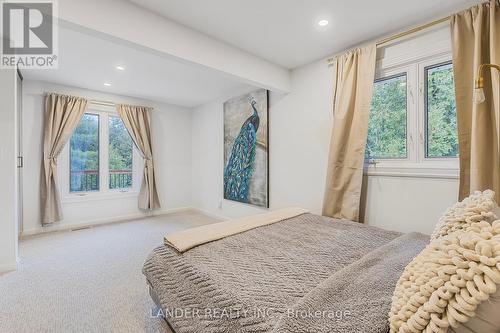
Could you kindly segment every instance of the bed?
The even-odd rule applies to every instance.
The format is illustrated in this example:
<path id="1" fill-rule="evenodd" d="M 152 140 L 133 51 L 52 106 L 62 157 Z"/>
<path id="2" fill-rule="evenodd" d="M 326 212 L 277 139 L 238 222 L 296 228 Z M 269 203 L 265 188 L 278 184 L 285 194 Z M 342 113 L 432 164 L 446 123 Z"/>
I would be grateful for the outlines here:
<path id="1" fill-rule="evenodd" d="M 166 316 L 166 320 L 176 333 L 297 332 L 320 333 L 325 332 L 387 332 L 389 328 L 388 319 L 392 294 L 397 281 L 405 267 L 428 243 L 428 237 L 419 233 L 401 234 L 353 222 L 333 219 L 306 213 L 275 223 L 263 226 L 201 245 L 182 253 L 167 245 L 159 246 L 150 253 L 142 269 L 151 290 L 151 296 Z"/>

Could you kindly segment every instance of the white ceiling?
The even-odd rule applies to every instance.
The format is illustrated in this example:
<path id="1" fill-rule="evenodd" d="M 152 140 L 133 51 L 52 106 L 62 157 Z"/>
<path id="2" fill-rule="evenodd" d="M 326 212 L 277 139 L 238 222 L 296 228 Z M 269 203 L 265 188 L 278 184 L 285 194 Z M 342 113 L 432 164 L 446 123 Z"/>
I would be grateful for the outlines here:
<path id="1" fill-rule="evenodd" d="M 286 68 L 292 68 L 324 57 L 371 39 L 461 10 L 482 0 L 364 0 L 152 0 L 129 0 L 174 21 Z M 188 107 L 194 107 L 233 93 L 253 89 L 250 85 L 244 84 L 233 76 L 199 65 L 190 63 L 104 35 L 100 35 L 71 25 L 59 26 L 59 68 L 55 70 L 22 70 L 26 79 L 40 80 L 94 90 L 157 101 Z M 328 19 L 331 23 L 324 29 L 319 29 L 316 23 L 320 19 Z M 125 71 L 117 71 L 115 65 L 125 66 Z M 103 86 L 105 82 L 112 83 L 110 87 Z"/>
<path id="2" fill-rule="evenodd" d="M 158 13 L 172 20 L 235 46 L 274 63 L 289 68 L 293 68 L 335 53 L 365 41 L 441 17 L 483 1 L 479 0 L 208 0 L 130 0 L 138 5 Z M 326 29 L 319 30 L 315 22 L 321 19 L 328 19 L 330 23 Z"/>
<path id="3" fill-rule="evenodd" d="M 188 107 L 194 107 L 235 92 L 251 88 L 220 72 L 195 65 L 189 64 L 144 50 L 113 40 L 104 39 L 89 33 L 74 30 L 63 26 L 59 26 L 59 66 L 57 70 L 23 70 L 22 74 L 26 79 L 39 80 L 116 94 L 157 101 Z M 116 64 L 126 67 L 125 71 L 117 71 Z M 110 87 L 103 86 L 105 82 L 112 83 Z"/>

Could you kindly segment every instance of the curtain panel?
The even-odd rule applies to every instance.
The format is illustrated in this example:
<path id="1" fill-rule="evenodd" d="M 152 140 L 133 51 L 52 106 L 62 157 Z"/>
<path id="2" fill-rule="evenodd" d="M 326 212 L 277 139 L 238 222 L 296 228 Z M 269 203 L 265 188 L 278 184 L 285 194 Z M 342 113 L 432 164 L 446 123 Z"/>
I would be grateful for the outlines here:
<path id="1" fill-rule="evenodd" d="M 486 100 L 482 103 L 478 104 L 473 101 L 475 83 L 478 73 L 478 69 L 481 64 L 493 64 L 500 65 L 500 0 L 492 0 L 452 16 L 450 24 L 451 28 L 456 98 L 460 169 L 460 187 L 459 196 L 460 200 L 477 190 L 493 189 L 496 193 L 496 201 L 500 204 L 500 141 L 499 137 L 500 111 L 500 98 L 499 73 L 494 69 L 484 71 L 484 89 Z"/>
<path id="2" fill-rule="evenodd" d="M 140 209 L 150 210 L 154 209 L 161 208 L 156 186 L 152 147 L 150 124 L 150 112 L 152 109 L 147 107 L 124 105 L 121 104 L 117 106 L 117 111 L 123 122 L 133 141 L 140 152 L 144 160 L 144 169 L 142 182 L 138 201 L 138 205 Z"/>
<path id="3" fill-rule="evenodd" d="M 63 220 L 61 204 L 56 175 L 57 167 L 57 158 L 78 124 L 86 109 L 88 103 L 86 99 L 78 97 L 53 94 L 48 94 L 45 98 L 44 137 L 43 146 L 43 154 L 42 173 L 44 177 L 41 183 L 41 206 L 42 226 Z"/>
<path id="4" fill-rule="evenodd" d="M 323 215 L 331 217 L 359 221 L 359 213 L 365 151 L 368 129 L 368 125 L 375 73 L 376 57 L 376 44 L 362 48 L 356 49 L 335 58 L 334 63 L 334 121 L 331 139 L 326 185 L 323 206 Z"/>

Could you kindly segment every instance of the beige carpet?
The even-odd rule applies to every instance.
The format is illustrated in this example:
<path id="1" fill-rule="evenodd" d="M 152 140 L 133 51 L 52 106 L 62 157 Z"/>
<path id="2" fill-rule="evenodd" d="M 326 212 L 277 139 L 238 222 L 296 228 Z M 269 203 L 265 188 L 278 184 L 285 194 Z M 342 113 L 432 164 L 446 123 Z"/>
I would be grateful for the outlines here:
<path id="1" fill-rule="evenodd" d="M 150 299 L 144 277 L 141 272 L 142 265 L 148 253 L 155 247 L 162 244 L 162 239 L 165 233 L 204 224 L 215 222 L 214 219 L 195 213 L 186 212 L 96 227 L 77 231 L 53 233 L 24 240 L 19 244 L 20 260 L 17 271 L 0 275 L 0 332 L 170 332 L 162 319 L 152 318 L 151 313 L 154 304 Z"/>

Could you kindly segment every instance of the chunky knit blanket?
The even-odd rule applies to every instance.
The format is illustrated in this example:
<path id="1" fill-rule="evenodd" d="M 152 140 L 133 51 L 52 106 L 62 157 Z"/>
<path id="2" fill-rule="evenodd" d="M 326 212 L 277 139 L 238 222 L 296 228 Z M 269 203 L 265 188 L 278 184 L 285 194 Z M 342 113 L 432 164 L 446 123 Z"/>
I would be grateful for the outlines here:
<path id="1" fill-rule="evenodd" d="M 165 315 L 177 333 L 202 333 L 315 332 L 364 332 L 385 333 L 389 330 L 388 315 L 392 295 L 397 279 L 414 256 L 425 247 L 429 237 L 418 234 L 403 235 L 353 222 L 336 220 L 309 214 L 305 214 L 281 222 L 261 227 L 196 247 L 181 254 L 174 249 L 164 245 L 155 249 L 146 260 L 143 271 L 156 294 Z"/>
<path id="2" fill-rule="evenodd" d="M 476 193 L 469 198 L 451 208 L 442 219 L 433 236 L 433 241 L 406 267 L 395 288 L 390 314 L 390 332 L 447 332 L 450 327 L 456 327 L 473 317 L 479 305 L 495 293 L 500 282 L 500 220 L 490 222 L 495 217 L 492 211 L 494 207 L 492 191 Z"/>

